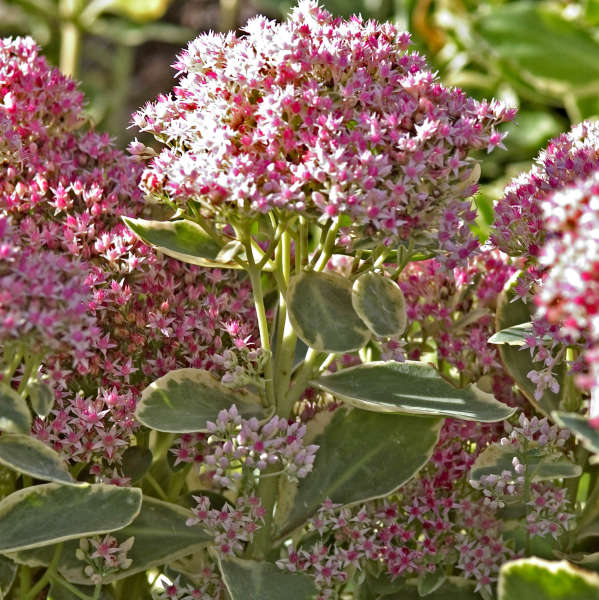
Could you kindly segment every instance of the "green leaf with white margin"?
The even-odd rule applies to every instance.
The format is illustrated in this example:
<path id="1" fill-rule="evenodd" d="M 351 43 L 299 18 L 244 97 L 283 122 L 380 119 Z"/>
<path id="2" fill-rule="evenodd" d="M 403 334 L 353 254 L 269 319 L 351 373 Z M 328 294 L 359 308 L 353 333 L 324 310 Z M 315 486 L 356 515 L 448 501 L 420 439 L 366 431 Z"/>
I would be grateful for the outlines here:
<path id="1" fill-rule="evenodd" d="M 320 412 L 308 425 L 306 443 L 319 445 L 312 472 L 296 483 L 285 480 L 282 485 L 279 503 L 275 519 L 281 534 L 292 531 L 312 516 L 327 498 L 338 504 L 351 504 L 385 496 L 396 490 L 418 472 L 428 461 L 437 442 L 443 419 L 427 417 L 375 413 L 342 406 L 333 412 Z"/>
<path id="2" fill-rule="evenodd" d="M 551 416 L 557 424 L 568 429 L 576 438 L 580 440 L 583 446 L 592 453 L 599 454 L 599 431 L 589 423 L 589 418 L 583 415 L 575 413 L 570 413 L 554 411 Z"/>
<path id="3" fill-rule="evenodd" d="M 536 409 L 546 415 L 559 408 L 561 395 L 554 393 L 548 388 L 540 399 L 535 398 L 536 385 L 528 377 L 528 373 L 533 370 L 537 370 L 542 367 L 542 363 L 533 363 L 529 350 L 521 347 L 501 343 L 498 348 L 501 359 L 507 371 L 514 380 L 520 390 Z M 519 274 L 517 273 L 508 281 L 499 297 L 496 315 L 496 330 L 500 331 L 523 323 L 527 323 L 531 321 L 530 307 L 516 296 L 515 289 Z M 555 376 L 563 390 L 565 367 L 562 362 L 554 371 Z"/>
<path id="4" fill-rule="evenodd" d="M 186 263 L 209 267 L 227 266 L 214 262 L 221 249 L 220 245 L 197 224 L 187 220 L 165 221 L 157 221 L 122 217 L 125 224 L 143 241 L 162 253 Z"/>
<path id="5" fill-rule="evenodd" d="M 63 541 L 121 529 L 131 523 L 140 511 L 142 494 L 138 488 L 123 488 L 101 484 L 74 486 L 49 483 L 23 489 L 9 495 L 0 502 L 0 552 L 5 553 L 58 543 Z"/>
<path id="6" fill-rule="evenodd" d="M 172 221 L 156 221 L 123 217 L 123 221 L 140 239 L 160 252 L 166 255 L 186 263 L 207 267 L 231 269 L 242 269 L 240 265 L 233 260 L 238 253 L 229 252 L 227 246 L 223 248 L 198 225 L 192 221 L 183 219 Z M 264 255 L 257 245 L 253 252 L 255 261 L 259 262 Z M 272 261 L 265 265 L 264 270 L 272 270 Z M 240 253 L 240 258 L 245 259 L 245 253 Z"/>
<path id="7" fill-rule="evenodd" d="M 291 278 L 287 292 L 287 302 L 291 324 L 299 338 L 315 350 L 335 353 L 348 352 L 362 348 L 370 340 L 370 332 L 353 308 L 352 301 L 352 282 L 336 273 L 324 273 L 309 271 L 300 273 Z"/>
<path id="8" fill-rule="evenodd" d="M 512 415 L 515 409 L 497 401 L 492 395 L 484 392 L 473 386 L 462 389 L 456 388 L 445 380 L 434 367 L 423 363 L 410 361 L 402 362 L 389 361 L 366 363 L 323 376 L 310 383 L 354 406 L 365 410 L 384 413 L 405 413 L 447 417 L 485 422 L 493 422 L 505 419 Z"/>
<path id="9" fill-rule="evenodd" d="M 31 414 L 26 403 L 17 392 L 5 384 L 0 382 L 0 431 L 14 433 L 29 433 L 31 426 Z"/>
<path id="10" fill-rule="evenodd" d="M 508 562 L 503 565 L 500 572 L 498 591 L 499 600 L 599 600 L 599 578 L 597 574 L 578 569 L 565 561 L 548 561 L 533 557 Z"/>
<path id="11" fill-rule="evenodd" d="M 424 596 L 429 600 L 483 600 L 483 596 L 474 590 L 474 586 L 465 584 L 461 585 L 457 585 L 452 582 L 444 584 L 440 587 Z M 415 587 L 406 585 L 399 593 L 387 596 L 383 596 L 380 600 L 418 600 L 423 597 Z"/>
<path id="12" fill-rule="evenodd" d="M 6 598 L 16 577 L 17 571 L 17 566 L 13 561 L 6 557 L 0 555 L 0 600 Z"/>
<path id="13" fill-rule="evenodd" d="M 489 338 L 488 343 L 495 344 L 506 344 L 514 346 L 522 346 L 526 344 L 526 339 L 534 336 L 534 334 L 531 321 L 526 323 L 522 323 L 499 331 Z"/>
<path id="14" fill-rule="evenodd" d="M 558 478 L 565 478 L 578 477 L 582 472 L 582 468 L 569 460 L 561 454 L 548 454 L 541 448 L 533 448 L 516 453 L 510 445 L 503 446 L 498 443 L 493 443 L 486 448 L 477 458 L 471 468 L 469 479 L 478 482 L 482 476 L 494 474 L 500 476 L 503 471 L 513 471 L 512 459 L 517 455 L 521 463 L 526 464 L 527 472 L 535 481 L 550 480 Z"/>
<path id="15" fill-rule="evenodd" d="M 123 476 L 130 478 L 132 483 L 135 483 L 142 479 L 142 478 L 152 465 L 153 457 L 151 450 L 141 446 L 131 446 L 126 449 L 122 456 L 121 465 Z"/>
<path id="16" fill-rule="evenodd" d="M 406 329 L 407 319 L 404 295 L 398 285 L 387 277 L 374 273 L 366 273 L 357 278 L 352 287 L 352 304 L 355 311 L 373 333 L 380 337 L 400 336 Z"/>
<path id="17" fill-rule="evenodd" d="M 127 554 L 132 561 L 131 568 L 106 576 L 103 583 L 109 583 L 195 553 L 213 539 L 198 526 L 187 527 L 186 521 L 194 515 L 191 511 L 175 504 L 165 502 L 144 495 L 140 513 L 131 524 L 110 534 L 117 539 L 119 545 L 132 536 L 136 539 Z M 82 584 L 89 584 L 89 579 L 83 572 L 84 564 L 76 558 L 75 553 L 79 545 L 78 539 L 65 542 L 58 566 L 60 574 L 71 583 Z M 10 555 L 16 562 L 34 567 L 48 565 L 53 557 L 54 545 L 14 553 Z"/>
<path id="18" fill-rule="evenodd" d="M 221 410 L 230 408 L 233 404 L 237 407 L 239 414 L 245 418 L 255 417 L 261 420 L 267 416 L 258 397 L 246 391 L 230 389 L 223 385 L 208 371 L 197 369 L 185 368 L 172 371 L 150 384 L 143 392 L 135 412 L 136 418 L 143 424 L 158 431 L 174 433 L 185 433 L 206 431 L 208 421 L 214 422 Z"/>
<path id="19" fill-rule="evenodd" d="M 306 600 L 316 595 L 317 591 L 313 578 L 304 573 L 292 573 L 279 569 L 274 563 L 252 561 L 235 558 L 220 558 L 219 565 L 223 579 L 231 600 L 279 600 L 283 597 L 287 600 Z"/>
<path id="20" fill-rule="evenodd" d="M 34 381 L 29 384 L 27 390 L 32 407 L 35 413 L 44 419 L 48 415 L 54 406 L 55 398 L 54 392 L 50 386 L 44 381 Z"/>
<path id="21" fill-rule="evenodd" d="M 78 484 L 71 476 L 62 458 L 53 450 L 45 444 L 32 436 L 21 434 L 5 433 L 0 438 L 0 463 L 16 471 L 42 480 L 74 485 Z"/>
<path id="22" fill-rule="evenodd" d="M 420 575 L 418 579 L 418 587 L 417 585 L 418 592 L 421 597 L 430 596 L 435 592 L 441 588 L 447 579 L 447 575 L 443 569 L 438 567 L 433 573 L 427 570 Z"/>

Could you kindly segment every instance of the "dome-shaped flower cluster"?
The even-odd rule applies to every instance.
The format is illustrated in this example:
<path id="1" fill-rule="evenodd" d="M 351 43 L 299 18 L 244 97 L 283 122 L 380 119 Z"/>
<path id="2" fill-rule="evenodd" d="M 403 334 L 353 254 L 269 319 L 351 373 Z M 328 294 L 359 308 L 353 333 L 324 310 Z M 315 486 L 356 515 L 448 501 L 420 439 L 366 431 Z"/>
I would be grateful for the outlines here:
<path id="1" fill-rule="evenodd" d="M 507 187 L 503 197 L 495 204 L 495 219 L 491 240 L 503 251 L 514 256 L 527 255 L 531 257 L 537 257 L 544 243 L 546 230 L 544 209 L 544 204 L 553 193 L 566 187 L 573 182 L 588 177 L 599 165 L 599 121 L 585 121 L 573 127 L 570 132 L 565 133 L 550 141 L 546 149 L 539 154 L 532 169 L 516 178 Z"/>
<path id="2" fill-rule="evenodd" d="M 311 0 L 302 0 L 282 25 L 259 17 L 248 22 L 244 36 L 212 34 L 199 36 L 179 57 L 175 65 L 182 77 L 172 96 L 163 96 L 134 115 L 134 123 L 143 131 L 152 132 L 166 147 L 151 161 L 142 178 L 143 189 L 158 202 L 167 199 L 183 206 L 192 199 L 208 214 L 227 218 L 232 212 L 253 213 L 288 211 L 321 220 L 347 214 L 354 225 L 388 242 L 416 238 L 424 244 L 439 245 L 455 258 L 468 256 L 474 243 L 467 224 L 474 218 L 467 199 L 475 190 L 478 168 L 469 156 L 470 151 L 500 146 L 503 135 L 495 128 L 515 113 L 498 102 L 478 102 L 457 89 L 444 88 L 419 54 L 407 51 L 411 38 L 389 23 L 381 24 L 355 17 L 348 20 L 336 19 Z"/>
<path id="3" fill-rule="evenodd" d="M 121 221 L 121 215 L 140 216 L 144 208 L 138 182 L 141 172 L 139 164 L 112 145 L 109 138 L 83 126 L 82 97 L 74 82 L 46 63 L 32 40 L 19 38 L 0 41 L 0 126 L 7 128 L 13 153 L 6 158 L 0 149 L 0 216 L 9 217 L 20 248 L 30 248 L 20 258 L 23 277 L 34 280 L 45 274 L 53 263 L 45 261 L 44 253 L 51 252 L 63 266 L 80 262 L 83 280 L 88 290 L 85 296 L 86 318 L 95 318 L 99 329 L 92 352 L 82 360 L 75 360 L 73 354 L 55 351 L 45 359 L 43 369 L 56 393 L 56 408 L 47 419 L 34 421 L 34 432 L 66 458 L 76 462 L 91 462 L 93 474 L 106 473 L 105 468 L 118 463 L 136 425 L 133 413 L 140 392 L 156 378 L 177 367 L 198 367 L 225 373 L 217 356 L 229 347 L 242 351 L 252 344 L 255 324 L 249 285 L 234 272 L 203 269 L 163 257 L 137 240 Z M 44 289 L 50 304 L 56 289 Z M 68 282 L 74 289 L 80 279 L 74 278 Z M 2 286 L 3 294 L 16 291 Z M 65 291 L 67 282 L 62 276 L 60 282 Z"/>

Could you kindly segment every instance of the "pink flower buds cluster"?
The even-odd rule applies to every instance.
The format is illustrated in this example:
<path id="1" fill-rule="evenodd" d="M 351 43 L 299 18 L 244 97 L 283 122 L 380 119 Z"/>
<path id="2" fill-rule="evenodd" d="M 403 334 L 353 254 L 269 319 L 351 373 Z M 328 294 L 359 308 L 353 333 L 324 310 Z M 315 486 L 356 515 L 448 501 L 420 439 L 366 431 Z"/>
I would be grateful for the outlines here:
<path id="1" fill-rule="evenodd" d="M 248 497 L 242 496 L 238 497 L 234 507 L 227 502 L 219 509 L 210 509 L 210 499 L 205 496 L 192 496 L 198 504 L 192 510 L 195 516 L 187 520 L 187 526 L 200 525 L 213 539 L 213 543 L 221 555 L 240 555 L 243 551 L 245 544 L 252 541 L 256 530 L 260 528 L 264 522 L 266 511 L 261 504 L 260 498 L 253 496 Z"/>
<path id="2" fill-rule="evenodd" d="M 91 538 L 81 538 L 79 547 L 76 551 L 76 558 L 81 561 L 85 562 L 84 572 L 90 579 L 93 584 L 101 583 L 104 577 L 122 570 L 128 569 L 132 563 L 132 559 L 128 558 L 127 554 L 133 546 L 135 539 L 134 537 L 130 537 L 122 543 L 118 545 L 118 540 L 111 535 L 107 535 L 102 538 L 98 536 Z"/>
<path id="3" fill-rule="evenodd" d="M 498 248 L 511 255 L 537 257 L 544 243 L 547 230 L 546 219 L 546 210 L 551 212 L 553 203 L 550 199 L 553 193 L 567 187 L 574 182 L 587 178 L 599 165 L 599 121 L 586 121 L 573 127 L 571 131 L 553 139 L 537 158 L 534 166 L 530 171 L 515 178 L 506 189 L 503 197 L 495 204 L 495 221 L 491 238 Z"/>
<path id="4" fill-rule="evenodd" d="M 0 210 L 0 342 L 6 346 L 19 346 L 22 353 L 29 348 L 35 349 L 40 361 L 48 352 L 65 352 L 72 358 L 74 366 L 87 366 L 91 348 L 98 339 L 100 331 L 95 318 L 86 310 L 91 287 L 86 283 L 87 265 L 64 255 L 49 251 L 40 252 L 34 248 L 21 246 L 17 237 L 8 220 Z"/>
<path id="5" fill-rule="evenodd" d="M 73 316 L 71 311 L 28 319 L 28 327 L 41 318 L 54 328 L 49 333 L 77 344 L 75 357 L 54 347 L 42 368 L 56 392 L 55 410 L 44 421 L 36 420 L 33 433 L 71 461 L 90 463 L 94 476 L 121 479 L 113 472 L 137 425 L 133 413 L 141 391 L 155 379 L 178 367 L 204 368 L 225 376 L 227 369 L 215 360 L 228 348 L 243 349 L 252 344 L 256 328 L 249 284 L 232 271 L 206 270 L 163 257 L 137 240 L 121 221 L 121 215 L 140 216 L 145 207 L 137 183 L 142 170 L 138 163 L 113 147 L 108 137 L 83 127 L 82 96 L 73 81 L 48 65 L 31 39 L 0 40 L 0 127 L 10 133 L 0 145 L 0 215 L 9 215 L 19 248 L 30 248 L 19 259 L 20 273 L 2 286 L 2 311 L 20 310 L 17 285 L 24 278 L 40 284 L 59 260 L 61 266 L 80 264 L 78 276 L 71 270 L 62 278 L 29 296 L 37 301 L 47 292 L 47 301 L 40 308 L 60 307 L 83 293 L 80 280 L 88 287 L 84 299 L 85 315 Z M 79 321 L 95 318 L 100 330 L 94 338 L 94 351 L 81 357 L 82 333 Z M 47 251 L 61 257 L 54 262 L 42 258 Z M 6 146 L 11 148 L 11 160 L 4 160 Z"/>
<path id="6" fill-rule="evenodd" d="M 495 250 L 483 249 L 480 253 L 471 258 L 463 265 L 449 272 L 436 259 L 409 263 L 401 273 L 398 283 L 405 297 L 408 320 L 420 323 L 420 333 L 408 342 L 408 358 L 416 360 L 420 358 L 419 341 L 421 347 L 435 343 L 437 350 L 438 359 L 445 361 L 455 368 L 466 382 L 475 382 L 482 376 L 488 374 L 492 376 L 501 372 L 496 345 L 488 344 L 488 340 L 494 332 L 494 306 L 506 282 L 517 268 L 506 255 Z"/>
<path id="7" fill-rule="evenodd" d="M 256 418 L 245 419 L 240 416 L 234 404 L 229 410 L 220 410 L 216 422 L 208 422 L 208 434 L 190 434 L 181 436 L 176 447 L 171 450 L 176 457 L 175 465 L 182 462 L 193 462 L 206 465 L 215 483 L 220 486 L 234 489 L 242 475 L 238 468 L 240 466 L 263 471 L 270 465 L 274 465 L 292 479 L 302 479 L 312 470 L 318 445 L 305 445 L 304 438 L 307 427 L 298 420 L 291 423 L 284 419 L 274 415 L 267 423 L 261 425 Z"/>
<path id="8" fill-rule="evenodd" d="M 302 0 L 281 25 L 258 16 L 247 24 L 244 36 L 212 34 L 201 35 L 179 56 L 175 66 L 182 76 L 172 96 L 161 96 L 134 115 L 134 123 L 166 145 L 159 155 L 153 158 L 141 178 L 144 191 L 158 202 L 166 199 L 184 207 L 190 199 L 206 214 L 222 219 L 231 211 L 254 214 L 273 210 L 298 213 L 322 221 L 348 215 L 356 227 L 390 243 L 412 238 L 424 245 L 440 246 L 456 260 L 465 258 L 476 245 L 467 225 L 474 219 L 468 199 L 475 190 L 479 170 L 469 155 L 470 151 L 500 147 L 503 134 L 495 128 L 516 113 L 497 102 L 478 102 L 457 89 L 444 88 L 419 54 L 409 52 L 410 36 L 388 23 L 380 24 L 354 16 L 348 20 L 333 17 L 313 0 Z M 145 148 L 136 142 L 132 150 L 146 156 Z"/>

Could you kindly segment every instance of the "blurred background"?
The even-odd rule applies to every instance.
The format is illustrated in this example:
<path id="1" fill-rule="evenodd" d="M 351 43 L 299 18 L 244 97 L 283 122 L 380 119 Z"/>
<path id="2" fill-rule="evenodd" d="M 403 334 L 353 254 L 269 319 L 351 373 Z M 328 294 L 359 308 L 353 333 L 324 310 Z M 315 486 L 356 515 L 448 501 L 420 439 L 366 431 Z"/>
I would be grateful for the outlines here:
<path id="1" fill-rule="evenodd" d="M 425 54 L 446 85 L 458 86 L 477 98 L 499 98 L 520 109 L 506 142 L 507 151 L 499 150 L 484 158 L 481 191 L 476 200 L 479 210 L 479 233 L 483 239 L 492 217 L 491 205 L 509 178 L 530 167 L 531 161 L 548 140 L 583 119 L 599 116 L 599 0 L 556 1 L 394 0 L 320 0 L 334 14 L 346 16 L 355 13 L 380 20 L 391 20 L 412 33 L 415 50 Z M 174 84 L 172 64 L 180 48 L 203 31 L 239 29 L 254 14 L 262 13 L 273 19 L 284 19 L 294 2 L 284 0 L 83 0 L 0 0 L 0 32 L 1 36 L 31 35 L 38 41 L 50 61 L 81 81 L 90 117 L 99 129 L 109 132 L 123 148 L 137 133 L 128 127 L 131 113 L 159 93 L 168 92 Z"/>

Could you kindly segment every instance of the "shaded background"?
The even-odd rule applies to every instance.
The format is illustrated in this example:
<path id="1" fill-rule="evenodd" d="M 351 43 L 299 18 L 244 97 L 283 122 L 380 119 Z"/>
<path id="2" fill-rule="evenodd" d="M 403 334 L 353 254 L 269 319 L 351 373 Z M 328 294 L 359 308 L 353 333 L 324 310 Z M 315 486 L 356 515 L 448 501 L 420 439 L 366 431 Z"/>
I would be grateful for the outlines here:
<path id="1" fill-rule="evenodd" d="M 491 205 L 509 178 L 529 168 L 531 160 L 550 138 L 569 128 L 572 123 L 599 115 L 599 0 L 553 1 L 388 0 L 326 0 L 321 2 L 335 14 L 346 16 L 355 13 L 381 20 L 390 19 L 413 34 L 414 49 L 425 54 L 446 85 L 458 86 L 477 98 L 497 97 L 520 109 L 516 121 L 508 126 L 507 151 L 496 151 L 489 157 L 483 156 L 482 186 L 478 198 L 480 237 L 484 237 L 492 216 Z M 107 131 L 124 147 L 137 133 L 129 127 L 130 114 L 139 106 L 172 88 L 174 71 L 170 66 L 181 47 L 203 31 L 237 29 L 258 12 L 274 19 L 284 19 L 293 2 L 275 0 L 191 0 L 0 0 L 0 36 L 31 35 L 42 45 L 49 60 L 82 81 L 90 117 L 99 129 Z"/>

